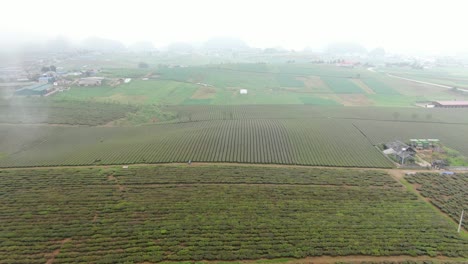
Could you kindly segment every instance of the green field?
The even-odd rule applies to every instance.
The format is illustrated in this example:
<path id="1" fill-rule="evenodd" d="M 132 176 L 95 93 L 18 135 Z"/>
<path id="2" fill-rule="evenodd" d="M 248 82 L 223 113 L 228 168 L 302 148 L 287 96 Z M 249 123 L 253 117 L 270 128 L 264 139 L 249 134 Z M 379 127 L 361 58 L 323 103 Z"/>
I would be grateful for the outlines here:
<path id="1" fill-rule="evenodd" d="M 69 91 L 57 94 L 54 98 L 77 100 L 92 100 L 136 104 L 185 105 L 226 105 L 271 104 L 341 105 L 348 103 L 337 99 L 334 95 L 360 95 L 377 106 L 413 106 L 416 101 L 427 100 L 440 100 L 467 99 L 468 95 L 453 92 L 447 89 L 402 80 L 390 77 L 382 73 L 369 71 L 364 67 L 344 68 L 333 65 L 297 64 L 226 63 L 195 66 L 174 67 L 161 64 L 147 69 L 139 69 L 135 66 L 126 68 L 104 68 L 99 75 L 110 78 L 133 78 L 132 82 L 116 86 L 86 87 L 74 87 Z M 362 89 L 354 81 L 361 81 L 377 94 Z M 205 84 L 214 89 L 208 94 L 202 91 Z M 239 94 L 240 89 L 248 89 L 248 95 Z M 365 99 L 361 104 L 368 105 Z M 146 75 L 147 81 L 142 80 Z"/>
<path id="2" fill-rule="evenodd" d="M 270 105 L 248 106 L 187 106 L 167 107 L 162 111 L 172 119 L 165 123 L 143 126 L 131 126 L 132 122 L 143 122 L 147 118 L 142 110 L 128 115 L 128 126 L 120 127 L 55 127 L 36 125 L 0 125 L 1 136 L 0 147 L 0 166 L 6 167 L 19 166 L 45 166 L 185 162 L 191 160 L 197 162 L 228 162 L 289 164 L 354 167 L 389 167 L 393 165 L 374 147 L 393 140 L 407 141 L 412 138 L 439 138 L 444 145 L 468 155 L 466 140 L 468 117 L 463 109 L 384 108 L 354 107 L 350 108 L 336 107 L 291 105 L 282 107 Z M 149 118 L 153 112 L 146 113 Z"/>
<path id="3" fill-rule="evenodd" d="M 88 125 L 92 126 L 105 124 L 114 120 L 127 117 L 127 114 L 135 112 L 140 108 L 135 106 L 110 103 L 87 102 L 54 100 L 39 100 L 35 98 L 24 98 L 9 101 L 5 100 L 0 100 L 0 123 L 17 124 L 56 124 L 79 125 Z"/>
<path id="4" fill-rule="evenodd" d="M 456 233 L 456 226 L 383 172 L 352 170 L 223 166 L 180 166 L 134 167 L 125 170 L 116 168 L 100 169 L 90 168 L 23 170 L 0 170 L 1 199 L 0 244 L 0 263 L 45 263 L 53 257 L 53 263 L 83 262 L 88 263 L 134 263 L 167 261 L 231 260 L 275 258 L 299 258 L 324 255 L 335 256 L 358 255 L 383 256 L 401 255 L 412 256 L 442 256 L 468 258 L 468 240 Z"/>
<path id="5" fill-rule="evenodd" d="M 448 215 L 457 223 L 459 223 L 462 210 L 468 211 L 468 197 L 465 192 L 468 188 L 468 174 L 445 175 L 441 176 L 440 174 L 432 173 L 417 173 L 419 174 L 405 176 L 405 179 L 410 183 L 414 184 L 421 195 L 429 199 L 432 204 Z M 464 214 L 462 225 L 465 229 L 468 225 L 468 215 Z"/>
<path id="6" fill-rule="evenodd" d="M 397 69 L 364 65 L 351 68 L 327 64 L 315 64 L 312 57 L 289 57 L 289 63 L 280 55 L 239 55 L 231 60 L 201 55 L 166 55 L 116 54 L 115 58 L 101 55 L 65 60 L 58 66 L 71 71 L 98 69 L 97 75 L 107 78 L 101 87 L 79 87 L 74 85 L 49 97 L 0 99 L 0 263 L 185 263 L 221 261 L 280 262 L 297 258 L 347 256 L 341 264 L 356 257 L 380 257 L 365 263 L 429 263 L 459 261 L 464 264 L 468 258 L 468 242 L 465 231 L 457 234 L 454 221 L 467 200 L 465 175 L 451 178 L 424 174 L 399 179 L 403 172 L 378 149 L 387 141 L 407 141 L 412 138 L 438 138 L 446 152 L 468 157 L 468 117 L 466 109 L 434 109 L 415 107 L 416 102 L 438 100 L 468 100 L 468 95 L 442 88 L 395 78 L 386 73 L 440 83 L 463 85 L 468 77 L 465 71 Z M 139 69 L 138 62 L 148 62 L 149 68 Z M 248 94 L 240 94 L 240 89 L 248 89 Z M 316 259 L 301 259 L 302 264 Z M 128 84 L 122 78 L 133 78 Z"/>
<path id="7" fill-rule="evenodd" d="M 53 98 L 72 100 L 88 100 L 104 102 L 131 104 L 167 104 L 174 105 L 181 104 L 187 99 L 191 97 L 194 92 L 198 89 L 198 86 L 194 84 L 171 81 L 163 80 L 149 80 L 145 81 L 141 80 L 134 80 L 127 84 L 122 84 L 116 87 L 107 86 L 91 87 L 73 87 L 71 90 L 63 92 L 55 96 Z"/>
<path id="8" fill-rule="evenodd" d="M 33 135 L 47 135 L 36 139 L 30 145 L 24 146 L 24 142 L 20 136 L 15 144 L 10 142 L 6 143 L 12 151 L 8 153 L 0 161 L 0 166 L 6 167 L 25 166 L 46 166 L 149 163 L 186 162 L 190 160 L 197 162 L 228 162 L 294 164 L 307 165 L 355 167 L 391 167 L 392 163 L 385 157 L 351 124 L 332 120 L 289 120 L 218 120 L 155 125 L 151 126 L 118 128 L 114 127 L 88 128 L 84 127 L 76 128 L 50 128 L 32 127 Z M 9 135 L 15 128 L 0 126 Z"/>

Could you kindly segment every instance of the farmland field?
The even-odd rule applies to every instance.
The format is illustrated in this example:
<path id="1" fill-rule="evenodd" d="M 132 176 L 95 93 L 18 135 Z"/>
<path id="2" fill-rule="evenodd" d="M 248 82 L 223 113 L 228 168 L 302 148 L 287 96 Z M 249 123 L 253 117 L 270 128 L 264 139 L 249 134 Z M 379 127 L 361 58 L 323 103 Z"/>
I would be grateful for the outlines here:
<path id="1" fill-rule="evenodd" d="M 137 104 L 188 105 L 226 105 L 271 104 L 341 105 L 349 105 L 404 106 L 408 107 L 421 100 L 440 100 L 467 99 L 468 95 L 454 92 L 448 89 L 420 84 L 390 77 L 380 72 L 371 72 L 364 67 L 344 68 L 333 65 L 299 64 L 292 64 L 229 63 L 198 66 L 171 67 L 164 65 L 148 69 L 128 68 L 103 68 L 101 75 L 110 78 L 134 78 L 131 82 L 113 87 L 105 85 L 101 87 L 74 87 L 68 91 L 53 96 L 58 99 L 81 100 L 91 100 Z M 359 95 L 363 98 L 356 102 L 348 103 L 338 99 L 336 95 Z M 199 88 L 208 85 L 212 91 L 209 98 L 198 98 Z M 239 94 L 240 89 L 247 89 L 249 94 L 243 95 Z"/>
<path id="2" fill-rule="evenodd" d="M 385 173 L 376 171 L 232 166 L 165 166 L 155 167 L 105 168 L 14 170 L 0 170 L 1 204 L 0 238 L 0 263 L 44 263 L 52 259 L 54 263 L 84 262 L 89 263 L 142 262 L 216 260 L 229 260 L 317 256 L 326 255 L 335 256 L 358 255 L 384 256 L 399 255 L 414 256 L 423 255 L 468 258 L 468 240 L 456 233 L 453 223 L 437 213 Z"/>
<path id="3" fill-rule="evenodd" d="M 441 143 L 459 151 L 468 157 L 468 148 L 466 136 L 468 132 L 468 126 L 465 124 L 445 124 L 409 122 L 401 123 L 378 121 L 366 121 L 360 120 L 355 122 L 356 126 L 360 128 L 372 142 L 375 145 L 388 142 L 397 139 L 403 139 L 407 140 L 413 138 L 436 138 L 441 140 Z"/>
<path id="4" fill-rule="evenodd" d="M 356 167 L 388 167 L 393 166 L 374 146 L 397 139 L 404 141 L 414 138 L 439 138 L 442 143 L 467 155 L 466 140 L 468 117 L 462 109 L 381 108 L 357 107 L 346 109 L 339 107 L 325 107 L 292 105 L 283 107 L 268 105 L 254 106 L 186 106 L 168 107 L 164 109 L 175 118 L 166 123 L 145 126 L 127 127 L 53 127 L 29 125 L 0 125 L 0 166 L 6 167 L 19 166 L 44 166 L 184 162 L 191 160 L 201 162 L 228 162 L 263 163 Z M 138 119 L 137 113 L 128 117 Z"/>
<path id="5" fill-rule="evenodd" d="M 26 147 L 21 139 L 15 143 L 3 143 L 11 149 L 0 161 L 0 166 L 6 167 L 23 166 L 50 166 L 73 165 L 115 164 L 186 162 L 190 160 L 200 162 L 225 162 L 266 163 L 356 167 L 391 167 L 392 163 L 384 156 L 352 125 L 332 120 L 247 120 L 217 120 L 156 125 L 152 126 L 136 127 L 55 128 L 45 133 L 38 132 L 41 128 L 31 127 L 37 135 L 48 134 L 38 138 Z M 7 132 L 13 129 L 7 126 L 0 126 L 1 129 Z"/>
<path id="6" fill-rule="evenodd" d="M 129 113 L 137 111 L 138 108 L 134 106 L 109 103 L 85 102 L 70 101 L 48 100 L 21 99 L 12 101 L 0 100 L 0 123 L 19 124 L 41 124 L 39 123 L 54 124 L 81 125 L 99 125 L 107 123 L 116 119 L 123 118 Z"/>
<path id="7" fill-rule="evenodd" d="M 419 174 L 405 176 L 406 180 L 416 186 L 416 189 L 433 204 L 442 211 L 451 217 L 457 224 L 460 219 L 462 210 L 468 211 L 468 195 L 466 195 L 466 191 L 468 188 L 468 174 L 444 175 L 444 176 L 434 173 L 417 173 Z M 461 225 L 466 229 L 467 226 L 468 215 L 464 213 L 464 219 Z"/>

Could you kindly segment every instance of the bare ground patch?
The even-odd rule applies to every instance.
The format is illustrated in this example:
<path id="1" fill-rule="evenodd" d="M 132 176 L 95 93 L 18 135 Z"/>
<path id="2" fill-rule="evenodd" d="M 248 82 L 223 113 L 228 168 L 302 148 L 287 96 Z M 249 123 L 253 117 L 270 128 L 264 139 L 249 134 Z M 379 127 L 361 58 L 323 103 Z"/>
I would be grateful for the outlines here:
<path id="1" fill-rule="evenodd" d="M 116 179 L 113 175 L 109 175 L 108 178 L 108 180 L 113 182 L 116 183 L 116 186 L 119 191 L 124 191 L 125 189 L 125 187 L 119 183 L 117 177 Z"/>
<path id="2" fill-rule="evenodd" d="M 366 95 L 360 94 L 344 94 L 340 95 L 336 95 L 341 99 L 340 101 L 343 105 L 348 106 L 368 106 L 373 105 L 373 102 L 366 97 Z"/>
<path id="3" fill-rule="evenodd" d="M 376 93 L 361 80 L 359 79 L 350 79 L 352 82 L 358 86 L 368 94 L 374 94 Z"/>
<path id="4" fill-rule="evenodd" d="M 54 262 L 55 258 L 60 252 L 60 251 L 64 244 L 72 240 L 70 239 L 72 238 L 67 238 L 61 241 L 60 242 L 60 248 L 56 250 L 49 254 L 47 255 L 48 259 L 46 263 L 47 264 L 52 264 Z"/>
<path id="5" fill-rule="evenodd" d="M 305 86 L 307 91 L 311 92 L 315 92 L 319 91 L 324 92 L 326 91 L 331 92 L 329 88 L 323 80 L 318 76 L 308 76 L 306 77 L 297 77 L 296 79 L 303 82 Z"/>
<path id="6" fill-rule="evenodd" d="M 216 89 L 213 87 L 206 87 L 202 86 L 197 89 L 191 97 L 191 99 L 211 99 L 215 97 L 216 93 Z"/>

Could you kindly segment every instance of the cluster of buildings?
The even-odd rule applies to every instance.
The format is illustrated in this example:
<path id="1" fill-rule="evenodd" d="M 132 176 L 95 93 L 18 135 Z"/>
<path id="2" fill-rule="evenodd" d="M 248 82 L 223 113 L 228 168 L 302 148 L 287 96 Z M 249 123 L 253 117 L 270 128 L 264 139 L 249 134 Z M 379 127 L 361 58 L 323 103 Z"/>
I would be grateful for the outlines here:
<path id="1" fill-rule="evenodd" d="M 19 96 L 46 96 L 53 93 L 58 91 L 62 91 L 68 87 L 73 84 L 80 86 L 101 86 L 104 79 L 103 77 L 88 77 L 79 78 L 79 77 L 83 75 L 91 75 L 87 72 L 84 74 L 81 72 L 76 73 L 74 72 L 70 73 L 64 72 L 48 71 L 43 73 L 37 78 L 37 82 L 31 83 L 20 88 L 14 91 L 14 95 Z"/>
<path id="2" fill-rule="evenodd" d="M 440 143 L 440 139 L 410 139 L 408 144 L 398 140 L 390 142 L 384 144 L 385 149 L 383 151 L 384 155 L 385 154 L 393 160 L 402 165 L 413 164 L 416 160 L 416 154 L 420 151 L 428 150 L 440 152 L 441 151 L 439 141 Z M 448 165 L 446 161 L 442 160 L 431 160 L 430 164 L 432 168 L 440 169 Z"/>

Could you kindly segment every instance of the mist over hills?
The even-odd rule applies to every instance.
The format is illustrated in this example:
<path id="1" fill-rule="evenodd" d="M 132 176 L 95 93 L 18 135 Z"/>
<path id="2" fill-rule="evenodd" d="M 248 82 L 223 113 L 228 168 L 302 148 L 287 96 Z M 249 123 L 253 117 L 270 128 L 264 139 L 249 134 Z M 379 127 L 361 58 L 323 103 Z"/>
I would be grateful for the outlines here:
<path id="1" fill-rule="evenodd" d="M 160 50 L 178 53 L 188 53 L 196 51 L 211 52 L 221 52 L 226 51 L 230 52 L 241 51 L 246 51 L 254 49 L 258 50 L 260 47 L 254 47 L 250 45 L 245 41 L 239 38 L 224 36 L 213 37 L 201 42 L 190 42 L 178 41 L 162 46 L 147 40 L 139 41 L 125 45 L 122 41 L 106 38 L 96 36 L 92 36 L 79 41 L 69 39 L 64 36 L 58 36 L 50 38 L 35 35 L 19 33 L 10 33 L 0 32 L 0 52 L 7 53 L 11 52 L 16 53 L 60 52 L 71 52 L 79 50 L 83 50 L 103 52 L 139 52 Z M 341 54 L 352 53 L 366 54 L 368 52 L 364 46 L 358 43 L 346 42 L 332 43 L 321 49 L 325 52 Z M 265 47 L 261 49 L 267 50 L 271 49 L 288 51 L 288 49 L 273 44 L 269 47 Z M 304 48 L 304 51 L 311 51 L 311 48 Z"/>

